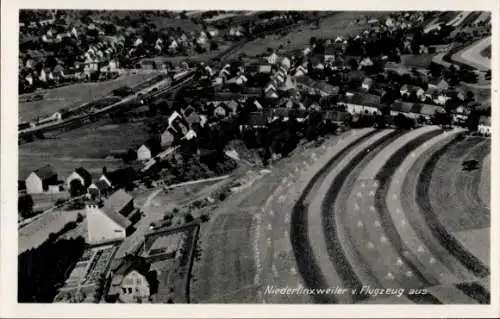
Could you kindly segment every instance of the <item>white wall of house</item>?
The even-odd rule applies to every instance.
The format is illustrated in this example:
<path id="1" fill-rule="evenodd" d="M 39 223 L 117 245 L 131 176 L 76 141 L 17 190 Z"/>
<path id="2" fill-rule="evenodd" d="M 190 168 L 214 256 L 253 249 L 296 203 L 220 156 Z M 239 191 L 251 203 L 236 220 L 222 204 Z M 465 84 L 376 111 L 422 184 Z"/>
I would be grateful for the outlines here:
<path id="1" fill-rule="evenodd" d="M 71 181 L 75 180 L 76 179 L 80 181 L 82 186 L 85 186 L 85 182 L 84 178 L 80 176 L 77 172 L 76 173 L 75 171 L 71 173 L 66 180 L 66 188 L 69 189 L 70 189 L 70 185 Z"/>
<path id="2" fill-rule="evenodd" d="M 117 241 L 125 239 L 126 235 L 126 230 L 115 222 L 104 213 L 95 205 L 88 205 L 86 209 L 86 217 L 88 229 L 87 238 L 87 244 L 93 245 Z"/>
<path id="3" fill-rule="evenodd" d="M 490 126 L 487 126 L 483 124 L 479 124 L 478 127 L 478 131 L 480 134 L 489 135 L 487 136 L 491 135 Z"/>
<path id="4" fill-rule="evenodd" d="M 152 155 L 150 150 L 144 145 L 141 145 L 138 150 L 137 153 L 137 159 L 141 161 L 151 159 Z"/>
<path id="5" fill-rule="evenodd" d="M 149 284 L 144 276 L 135 270 L 134 269 L 123 278 L 119 298 L 121 302 L 128 303 L 135 303 L 139 300 L 144 303 L 148 301 L 150 295 L 150 291 Z"/>
<path id="6" fill-rule="evenodd" d="M 62 190 L 62 185 L 48 185 L 48 187 L 47 192 L 50 193 L 60 193 Z"/>
<path id="7" fill-rule="evenodd" d="M 26 190 L 28 194 L 32 194 L 41 193 L 43 192 L 43 184 L 41 179 L 33 172 L 26 178 L 25 184 L 26 182 Z"/>
<path id="8" fill-rule="evenodd" d="M 347 109 L 348 112 L 352 114 L 362 114 L 366 111 L 371 114 L 378 114 L 379 112 L 378 108 L 374 107 L 359 105 L 354 104 L 346 103 Z"/>

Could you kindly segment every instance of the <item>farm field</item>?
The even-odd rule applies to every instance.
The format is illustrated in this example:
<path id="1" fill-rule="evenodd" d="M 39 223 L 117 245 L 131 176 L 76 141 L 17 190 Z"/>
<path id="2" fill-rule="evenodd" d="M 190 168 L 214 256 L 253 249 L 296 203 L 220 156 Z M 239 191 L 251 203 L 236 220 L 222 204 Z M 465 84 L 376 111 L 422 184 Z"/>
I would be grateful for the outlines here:
<path id="1" fill-rule="evenodd" d="M 90 83 L 80 83 L 48 90 L 43 92 L 44 98 L 43 100 L 19 104 L 19 121 L 30 121 L 39 116 L 48 116 L 64 108 L 75 106 L 101 98 L 109 94 L 114 90 L 122 86 L 133 86 L 145 81 L 155 76 L 155 74 L 134 74 L 130 75 L 126 75 L 110 81 Z"/>
<path id="2" fill-rule="evenodd" d="M 18 245 L 19 254 L 29 249 L 37 247 L 47 240 L 50 233 L 55 233 L 59 231 L 70 221 L 75 221 L 79 212 L 78 210 L 70 211 L 54 210 L 44 214 L 34 221 L 19 229 L 18 233 L 19 247 Z"/>
<path id="3" fill-rule="evenodd" d="M 366 27 L 366 23 L 365 16 L 369 19 L 382 17 L 388 14 L 385 12 L 360 12 L 340 12 L 332 16 L 322 19 L 320 23 L 320 28 L 316 29 L 313 24 L 305 25 L 299 27 L 285 36 L 277 35 L 266 36 L 264 39 L 260 38 L 248 43 L 241 48 L 238 52 L 245 52 L 246 55 L 253 56 L 260 54 L 265 53 L 268 48 L 278 49 L 282 45 L 284 51 L 291 51 L 297 49 L 303 49 L 308 44 L 311 37 L 324 38 L 334 38 L 339 35 L 346 36 L 357 34 Z M 358 18 L 361 19 L 359 25 L 354 21 Z"/>
<path id="4" fill-rule="evenodd" d="M 61 176 L 65 176 L 79 166 L 83 166 L 93 175 L 98 175 L 102 172 L 102 167 L 105 166 L 110 170 L 124 165 L 122 161 L 113 159 L 109 160 L 105 158 L 113 151 L 122 150 L 138 147 L 149 138 L 142 123 L 134 123 L 110 124 L 103 121 L 95 123 L 73 130 L 65 132 L 54 138 L 39 140 L 19 146 L 19 178 L 24 178 L 33 170 L 46 164 L 52 164 L 56 172 Z"/>

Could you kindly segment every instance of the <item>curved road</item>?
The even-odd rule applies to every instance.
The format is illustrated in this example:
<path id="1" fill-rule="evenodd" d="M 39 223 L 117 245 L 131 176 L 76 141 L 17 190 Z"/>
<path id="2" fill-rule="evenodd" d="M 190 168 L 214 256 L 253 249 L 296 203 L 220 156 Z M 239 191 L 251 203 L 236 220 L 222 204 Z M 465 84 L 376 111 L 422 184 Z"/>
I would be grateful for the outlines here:
<path id="1" fill-rule="evenodd" d="M 485 38 L 478 41 L 472 45 L 463 50 L 458 52 L 452 56 L 452 60 L 469 65 L 481 71 L 486 71 L 491 69 L 491 59 L 481 55 L 481 52 L 489 46 L 491 46 L 491 36 Z"/>

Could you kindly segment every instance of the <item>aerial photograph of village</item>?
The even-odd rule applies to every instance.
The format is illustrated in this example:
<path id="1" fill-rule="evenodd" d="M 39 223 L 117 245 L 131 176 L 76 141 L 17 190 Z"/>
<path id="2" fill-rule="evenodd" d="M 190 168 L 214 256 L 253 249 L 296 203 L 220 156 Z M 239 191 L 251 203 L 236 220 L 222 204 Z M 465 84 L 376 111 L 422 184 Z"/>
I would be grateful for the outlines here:
<path id="1" fill-rule="evenodd" d="M 18 220 L 17 301 L 21 303 L 286 304 L 490 304 L 491 51 L 491 11 L 253 11 L 27 10 L 19 10 L 18 96 Z"/>

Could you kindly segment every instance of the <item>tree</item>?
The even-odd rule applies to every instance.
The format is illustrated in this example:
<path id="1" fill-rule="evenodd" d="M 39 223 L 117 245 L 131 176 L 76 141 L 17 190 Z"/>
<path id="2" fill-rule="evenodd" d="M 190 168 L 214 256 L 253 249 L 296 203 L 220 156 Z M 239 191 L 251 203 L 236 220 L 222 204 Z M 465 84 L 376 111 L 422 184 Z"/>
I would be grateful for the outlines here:
<path id="1" fill-rule="evenodd" d="M 450 114 L 449 113 L 435 112 L 433 120 L 434 120 L 434 124 L 439 125 L 451 125 L 452 121 L 452 118 Z"/>
<path id="2" fill-rule="evenodd" d="M 353 58 L 348 61 L 348 64 L 352 70 L 357 70 L 358 68 L 358 61 L 357 63 L 356 59 Z"/>
<path id="3" fill-rule="evenodd" d="M 441 76 L 443 68 L 442 66 L 434 62 L 431 62 L 429 66 L 429 70 L 432 76 L 433 77 L 437 78 L 437 77 Z"/>
<path id="4" fill-rule="evenodd" d="M 194 216 L 193 218 L 192 214 L 188 213 L 186 215 L 185 213 L 184 219 L 185 223 L 189 223 L 193 221 L 194 221 Z"/>
<path id="5" fill-rule="evenodd" d="M 73 179 L 70 183 L 70 193 L 71 197 L 76 197 L 81 195 L 85 193 L 85 189 L 82 183 L 79 179 Z"/>
<path id="6" fill-rule="evenodd" d="M 309 41 L 309 45 L 312 46 L 315 44 L 316 44 L 317 40 L 317 38 L 313 36 L 314 37 L 311 37 Z"/>
<path id="7" fill-rule="evenodd" d="M 394 124 L 395 124 L 397 128 L 401 129 L 405 129 L 405 130 L 413 128 L 413 125 L 414 123 L 412 119 L 406 116 L 401 113 L 399 113 L 394 119 Z"/>
<path id="8" fill-rule="evenodd" d="M 472 110 L 468 117 L 466 124 L 470 132 L 474 132 L 477 131 L 479 123 L 480 117 L 480 116 L 479 112 L 475 109 L 473 110 Z"/>
<path id="9" fill-rule="evenodd" d="M 218 50 L 218 46 L 217 42 L 213 41 L 211 41 L 210 46 L 210 50 L 213 51 Z"/>
<path id="10" fill-rule="evenodd" d="M 34 203 L 31 195 L 27 194 L 26 195 L 20 196 L 18 199 L 18 210 L 22 217 L 24 218 L 28 218 L 32 216 Z"/>

